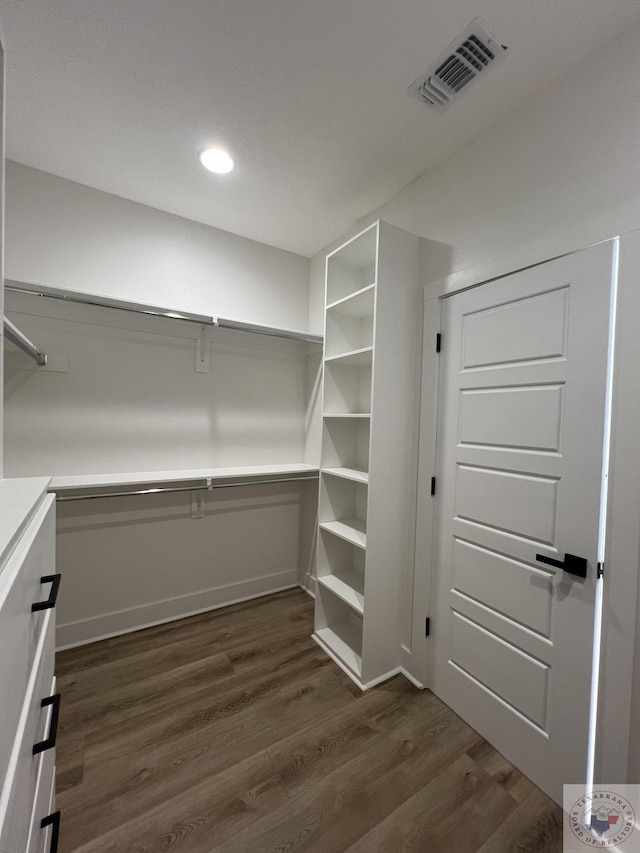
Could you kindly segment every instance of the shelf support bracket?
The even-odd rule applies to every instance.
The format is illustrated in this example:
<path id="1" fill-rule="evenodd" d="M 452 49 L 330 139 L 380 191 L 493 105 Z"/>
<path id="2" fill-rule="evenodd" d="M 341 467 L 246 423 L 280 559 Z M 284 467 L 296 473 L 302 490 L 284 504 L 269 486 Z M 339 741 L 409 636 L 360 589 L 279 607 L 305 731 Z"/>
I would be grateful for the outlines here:
<path id="1" fill-rule="evenodd" d="M 210 367 L 210 350 L 209 339 L 207 333 L 207 327 L 201 324 L 199 334 L 196 340 L 196 359 L 195 370 L 199 373 L 209 373 Z"/>

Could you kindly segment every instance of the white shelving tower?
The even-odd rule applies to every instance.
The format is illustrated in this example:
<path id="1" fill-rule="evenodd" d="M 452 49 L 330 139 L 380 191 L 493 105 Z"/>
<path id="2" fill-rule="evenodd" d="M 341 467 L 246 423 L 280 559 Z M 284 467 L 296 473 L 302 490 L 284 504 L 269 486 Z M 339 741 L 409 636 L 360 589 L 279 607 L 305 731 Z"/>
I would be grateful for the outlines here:
<path id="1" fill-rule="evenodd" d="M 402 594 L 413 576 L 413 528 L 415 516 L 416 383 L 420 321 L 419 258 L 421 239 L 380 220 L 327 256 L 326 266 L 322 449 L 320 485 L 316 608 L 314 639 L 362 689 L 367 689 L 400 671 L 402 624 L 410 618 L 410 608 L 404 615 Z"/>

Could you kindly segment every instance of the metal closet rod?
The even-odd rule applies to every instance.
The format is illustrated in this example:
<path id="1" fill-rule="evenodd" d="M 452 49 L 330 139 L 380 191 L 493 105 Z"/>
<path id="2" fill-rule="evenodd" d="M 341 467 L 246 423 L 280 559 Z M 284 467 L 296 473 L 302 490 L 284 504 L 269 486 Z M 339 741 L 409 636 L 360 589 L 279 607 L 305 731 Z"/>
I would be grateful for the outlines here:
<path id="1" fill-rule="evenodd" d="M 73 291 L 36 283 L 13 280 L 5 280 L 5 289 L 9 291 L 63 300 L 69 302 L 162 317 L 211 326 L 294 340 L 300 342 L 321 344 L 323 339 L 321 335 L 276 328 L 194 313 L 168 309 L 161 307 Z"/>
<path id="2" fill-rule="evenodd" d="M 318 480 L 318 473 L 299 477 L 279 478 L 256 480 L 248 480 L 226 483 L 216 483 L 208 482 L 202 485 L 196 485 L 172 487 L 164 487 L 114 492 L 93 493 L 78 495 L 56 495 L 56 501 L 61 502 L 97 499 L 115 497 L 122 497 L 173 492 L 198 491 L 206 491 L 216 489 L 254 485 L 261 485 Z"/>
<path id="3" fill-rule="evenodd" d="M 4 321 L 4 334 L 7 339 L 32 358 L 39 365 L 43 366 L 47 364 L 47 355 L 39 351 L 35 344 L 28 338 L 9 320 L 5 316 Z"/>

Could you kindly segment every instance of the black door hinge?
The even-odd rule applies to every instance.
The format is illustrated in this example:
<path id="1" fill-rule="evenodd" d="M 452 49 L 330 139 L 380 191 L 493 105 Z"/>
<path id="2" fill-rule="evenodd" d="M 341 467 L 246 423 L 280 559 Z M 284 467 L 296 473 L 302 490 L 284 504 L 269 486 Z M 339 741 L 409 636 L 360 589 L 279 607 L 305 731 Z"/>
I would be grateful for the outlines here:
<path id="1" fill-rule="evenodd" d="M 604 571 L 604 563 L 602 562 L 598 562 L 597 565 L 597 578 L 599 579 L 603 577 Z"/>
<path id="2" fill-rule="evenodd" d="M 440 354 L 441 348 L 441 333 L 437 333 L 436 338 L 436 352 Z"/>
<path id="3" fill-rule="evenodd" d="M 430 493 L 432 496 L 435 495 L 436 491 L 436 478 L 432 476 L 431 481 L 431 488 Z"/>
<path id="4" fill-rule="evenodd" d="M 430 617 L 427 617 L 425 621 L 425 636 L 429 637 L 430 633 Z"/>

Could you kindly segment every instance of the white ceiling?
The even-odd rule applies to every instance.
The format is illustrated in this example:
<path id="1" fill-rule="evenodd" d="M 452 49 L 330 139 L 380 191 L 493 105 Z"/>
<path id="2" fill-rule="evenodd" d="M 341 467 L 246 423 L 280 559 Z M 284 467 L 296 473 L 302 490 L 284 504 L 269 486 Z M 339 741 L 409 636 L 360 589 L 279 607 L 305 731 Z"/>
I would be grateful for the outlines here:
<path id="1" fill-rule="evenodd" d="M 0 0 L 0 19 L 7 59 L 7 156 L 22 163 L 128 198 L 304 255 L 312 255 L 433 165 L 454 153 L 525 100 L 628 27 L 639 16 L 637 0 L 381 0 L 65 0 Z M 509 49 L 507 58 L 445 113 L 434 112 L 406 93 L 407 87 L 475 16 Z M 228 148 L 237 161 L 236 171 L 224 177 L 205 173 L 195 158 L 199 148 L 216 143 Z"/>

